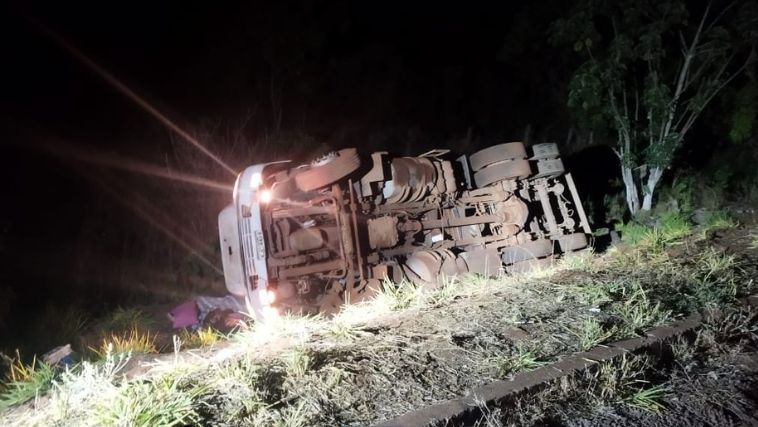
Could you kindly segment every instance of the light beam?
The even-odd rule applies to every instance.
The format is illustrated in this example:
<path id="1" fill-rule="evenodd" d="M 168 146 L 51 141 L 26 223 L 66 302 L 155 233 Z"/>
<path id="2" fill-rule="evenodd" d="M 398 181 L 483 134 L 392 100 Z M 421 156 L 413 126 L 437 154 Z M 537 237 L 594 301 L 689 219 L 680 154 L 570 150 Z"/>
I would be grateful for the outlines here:
<path id="1" fill-rule="evenodd" d="M 230 192 L 234 189 L 232 185 L 227 184 L 185 173 L 174 171 L 166 167 L 155 165 L 107 152 L 86 149 L 58 141 L 54 143 L 37 145 L 36 148 L 44 153 L 65 159 L 75 160 L 126 171 L 178 181 L 226 192 Z"/>
<path id="2" fill-rule="evenodd" d="M 49 28 L 42 22 L 28 15 L 24 16 L 40 31 L 48 37 L 58 46 L 73 56 L 93 71 L 119 92 L 131 100 L 144 110 L 166 126 L 170 128 L 184 139 L 233 175 L 237 175 L 237 172 L 216 155 L 203 145 L 195 138 L 181 128 L 112 74 L 106 69 L 87 56 L 75 46 Z"/>

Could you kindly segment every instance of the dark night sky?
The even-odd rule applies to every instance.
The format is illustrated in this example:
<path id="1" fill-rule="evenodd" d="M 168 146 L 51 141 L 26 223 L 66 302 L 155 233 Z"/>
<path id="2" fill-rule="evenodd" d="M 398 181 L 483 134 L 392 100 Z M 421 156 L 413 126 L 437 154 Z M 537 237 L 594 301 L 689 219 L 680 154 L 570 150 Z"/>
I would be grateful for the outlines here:
<path id="1" fill-rule="evenodd" d="M 82 241 L 91 240 L 93 250 L 117 256 L 121 241 L 141 238 L 142 230 L 112 199 L 82 176 L 93 167 L 64 161 L 40 154 L 33 146 L 62 142 L 111 152 L 160 164 L 170 149 L 170 132 L 45 36 L 24 15 L 38 20 L 88 54 L 182 126 L 190 128 L 205 121 L 239 118 L 252 111 L 255 119 L 246 131 L 254 140 L 272 129 L 270 79 L 282 84 L 283 130 L 297 130 L 333 147 L 357 145 L 367 149 L 397 149 L 395 143 L 404 139 L 416 141 L 410 149 L 419 153 L 430 145 L 443 147 L 463 137 L 470 127 L 479 144 L 521 137 L 527 124 L 547 136 L 561 137 L 568 127 L 563 95 L 566 61 L 546 44 L 545 32 L 549 23 L 565 12 L 562 1 L 518 2 L 340 2 L 211 2 L 189 1 L 149 2 L 25 2 L 23 7 L 5 7 L 0 15 L 0 46 L 3 53 L 0 104 L 3 197 L 0 242 L 4 275 L 21 294 L 39 288 L 65 290 L 80 255 Z M 122 172 L 107 172 L 126 187 L 149 197 L 163 181 L 145 182 Z M 107 230 L 87 235 L 93 215 L 107 225 Z M 210 166 L 202 172 L 219 180 L 224 175 Z M 212 225 L 216 215 L 204 212 L 202 220 Z M 239 168 L 253 160 L 230 159 Z"/>
<path id="2" fill-rule="evenodd" d="M 327 139 L 340 122 L 358 122 L 362 125 L 417 125 L 443 135 L 473 126 L 484 132 L 521 130 L 532 117 L 526 117 L 522 99 L 530 85 L 541 84 L 533 75 L 546 72 L 532 65 L 543 58 L 524 42 L 543 42 L 546 25 L 562 12 L 547 2 L 514 8 L 505 1 L 470 5 L 416 2 L 282 2 L 223 5 L 187 1 L 146 3 L 134 2 L 118 9 L 104 3 L 57 3 L 25 7 L 29 13 L 72 42 L 173 116 L 188 121 L 231 114 L 256 106 L 265 108 L 267 100 L 259 87 L 267 88 L 269 73 L 285 77 L 285 105 L 305 116 L 306 127 Z M 133 132 L 144 121 L 128 103 L 12 11 L 5 18 L 11 22 L 3 27 L 9 88 L 4 100 L 12 105 L 14 119 L 85 136 L 120 137 Z M 513 16 L 540 15 L 542 22 L 516 23 Z"/>

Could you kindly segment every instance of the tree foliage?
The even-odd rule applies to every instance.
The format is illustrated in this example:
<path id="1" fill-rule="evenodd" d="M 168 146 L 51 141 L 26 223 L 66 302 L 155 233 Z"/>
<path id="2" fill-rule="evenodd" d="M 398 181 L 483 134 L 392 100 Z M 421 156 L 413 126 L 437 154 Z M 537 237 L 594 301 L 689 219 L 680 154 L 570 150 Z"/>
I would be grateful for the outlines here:
<path id="1" fill-rule="evenodd" d="M 756 122 L 758 118 L 758 82 L 752 81 L 740 88 L 738 92 L 734 95 L 732 102 L 733 106 L 733 111 L 730 117 L 730 122 L 729 139 L 736 143 L 741 143 L 746 141 L 753 135 Z"/>
<path id="2" fill-rule="evenodd" d="M 555 22 L 551 29 L 551 41 L 560 45 L 570 45 L 580 59 L 569 84 L 568 104 L 580 124 L 590 129 L 617 134 L 615 150 L 621 161 L 622 177 L 625 183 L 627 203 L 632 214 L 650 210 L 655 189 L 665 169 L 669 167 L 677 150 L 707 105 L 754 61 L 758 16 L 756 1 L 746 1 L 727 4 L 708 4 L 699 9 L 681 0 L 581 0 L 568 17 Z"/>

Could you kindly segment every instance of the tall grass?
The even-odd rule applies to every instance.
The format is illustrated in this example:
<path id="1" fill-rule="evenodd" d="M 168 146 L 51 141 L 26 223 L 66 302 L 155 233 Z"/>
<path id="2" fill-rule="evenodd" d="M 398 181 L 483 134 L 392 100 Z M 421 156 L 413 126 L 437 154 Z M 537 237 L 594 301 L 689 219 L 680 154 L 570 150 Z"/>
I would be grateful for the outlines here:
<path id="1" fill-rule="evenodd" d="M 4 410 L 11 406 L 17 405 L 28 401 L 46 392 L 52 386 L 52 382 L 55 377 L 55 371 L 51 366 L 39 361 L 35 357 L 30 364 L 24 364 L 18 352 L 9 362 L 9 372 L 4 383 L 0 387 L 0 410 Z"/>
<path id="2" fill-rule="evenodd" d="M 137 329 L 142 330 L 148 329 L 152 326 L 153 322 L 146 313 L 139 309 L 134 307 L 126 308 L 118 307 L 98 322 L 100 327 L 107 331 L 113 332 L 132 331 Z"/>
<path id="3" fill-rule="evenodd" d="M 206 389 L 187 382 L 181 377 L 170 375 L 166 375 L 152 380 L 126 383 L 119 389 L 115 397 L 104 402 L 95 409 L 94 415 L 100 425 L 107 426 L 134 426 L 139 427 L 195 425 L 200 422 L 200 414 L 198 410 L 198 402 Z"/>
<path id="4" fill-rule="evenodd" d="M 99 347 L 90 349 L 97 355 L 102 358 L 110 351 L 116 354 L 133 353 L 149 354 L 158 352 L 155 343 L 155 336 L 150 334 L 150 332 L 143 332 L 137 329 L 133 329 L 125 333 L 115 334 L 115 333 L 102 338 L 102 341 Z"/>

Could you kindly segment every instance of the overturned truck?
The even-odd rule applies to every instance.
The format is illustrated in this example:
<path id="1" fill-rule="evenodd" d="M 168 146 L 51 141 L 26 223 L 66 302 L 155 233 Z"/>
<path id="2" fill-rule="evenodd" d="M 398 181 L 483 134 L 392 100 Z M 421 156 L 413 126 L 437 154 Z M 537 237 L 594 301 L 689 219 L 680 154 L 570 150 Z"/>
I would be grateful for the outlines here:
<path id="1" fill-rule="evenodd" d="M 424 287 L 437 287 L 442 277 L 468 273 L 490 275 L 527 270 L 551 262 L 556 255 L 583 249 L 591 232 L 571 175 L 565 172 L 556 144 L 539 144 L 528 147 L 518 141 L 488 147 L 473 154 L 453 158 L 447 150 L 434 150 L 415 157 L 394 157 L 385 152 L 376 152 L 363 159 L 354 148 L 343 149 L 297 167 L 286 161 L 250 166 L 239 175 L 234 186 L 234 202 L 218 215 L 225 283 L 229 292 L 246 299 L 249 309 L 259 320 L 288 311 L 307 313 L 335 311 L 344 301 L 360 301 L 382 287 L 386 278 L 397 284 L 404 279 Z"/>

